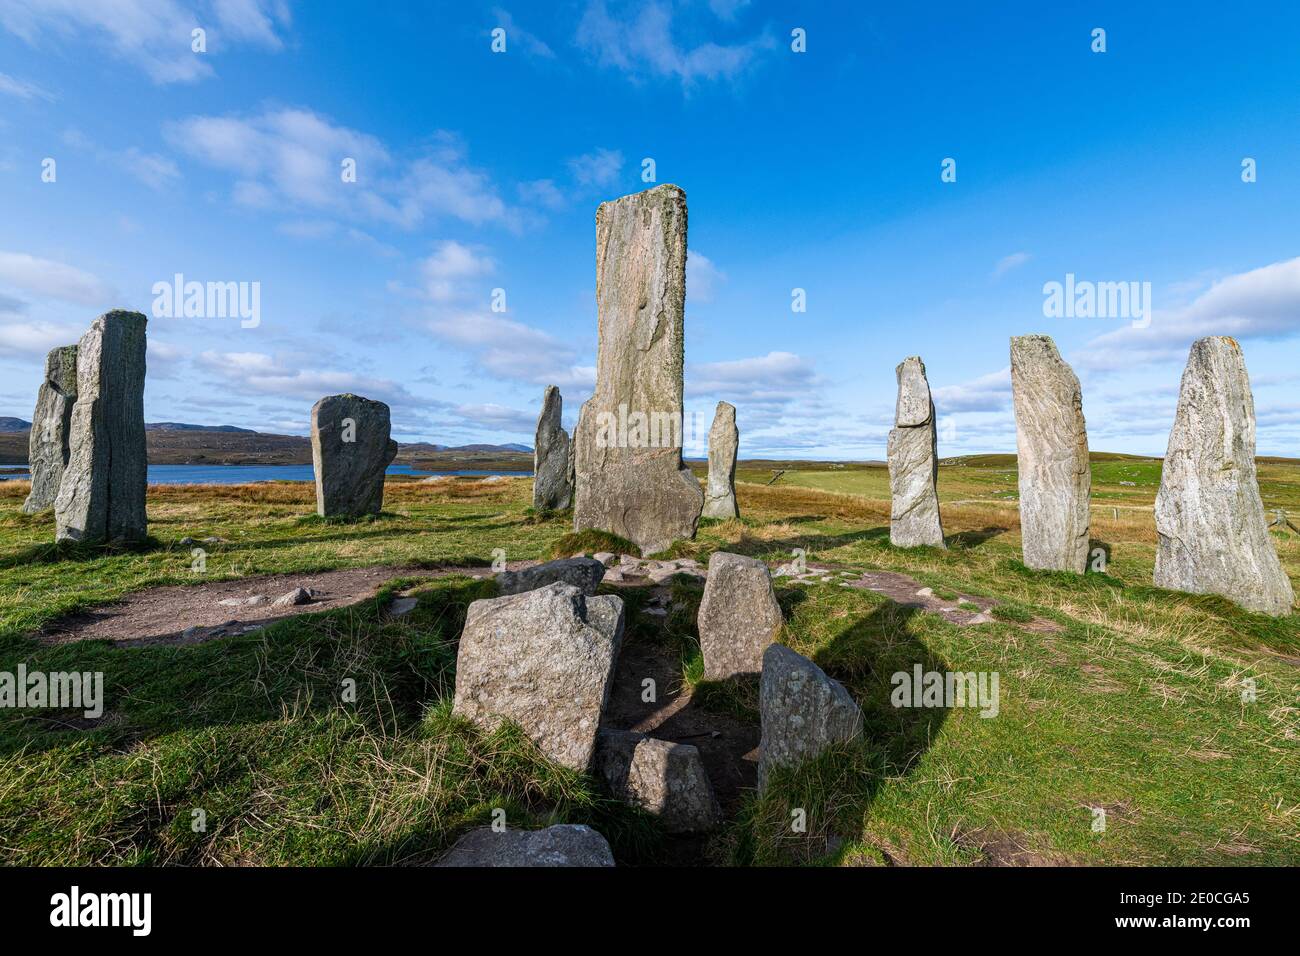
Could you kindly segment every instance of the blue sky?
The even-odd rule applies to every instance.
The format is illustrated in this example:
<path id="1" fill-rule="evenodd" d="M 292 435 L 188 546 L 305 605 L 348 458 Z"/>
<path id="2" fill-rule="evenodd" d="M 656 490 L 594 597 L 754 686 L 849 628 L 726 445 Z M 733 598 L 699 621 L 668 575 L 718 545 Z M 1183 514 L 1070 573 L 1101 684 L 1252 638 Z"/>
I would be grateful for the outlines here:
<path id="1" fill-rule="evenodd" d="M 1093 449 L 1163 454 L 1188 344 L 1201 334 L 1237 335 L 1254 384 L 1261 454 L 1300 455 L 1300 248 L 1295 225 L 1300 196 L 1300 11 L 1293 3 L 1253 4 L 1247 12 L 1217 3 L 806 4 L 732 0 L 352 4 L 279 0 L 0 0 L 0 415 L 30 416 L 45 351 L 75 340 L 94 316 L 113 306 L 150 312 L 156 281 L 259 282 L 260 325 L 224 318 L 151 318 L 146 417 L 304 434 L 315 399 L 348 389 L 390 403 L 398 440 L 530 442 L 544 385 L 560 384 L 570 424 L 595 377 L 594 214 L 598 202 L 642 189 L 642 160 L 688 193 L 687 454 L 700 454 L 716 400 L 737 405 L 742 456 L 882 458 L 894 408 L 894 365 L 912 353 L 925 358 L 941 423 L 940 454 L 1015 450 L 1006 353 L 1010 334 L 1050 333 L 1079 373 Z M 1070 274 L 1084 281 L 1150 283 L 1153 319 L 1046 317 L 1043 287 Z M 807 312 L 791 311 L 793 288 L 806 290 Z M 356 159 L 357 182 L 342 182 L 343 159 Z M 793 29 L 806 30 L 806 53 L 790 49 Z M 506 312 L 491 311 L 492 289 L 505 289 Z M 206 52 L 191 51 L 194 27 L 206 30 Z M 505 29 L 506 52 L 491 51 L 493 28 Z M 1242 182 L 1242 159 L 1255 160 L 1257 181 Z M 1092 52 L 1094 28 L 1105 29 L 1106 52 Z M 941 181 L 946 158 L 956 160 L 956 182 Z M 56 181 L 42 181 L 44 159 L 55 159 Z"/>

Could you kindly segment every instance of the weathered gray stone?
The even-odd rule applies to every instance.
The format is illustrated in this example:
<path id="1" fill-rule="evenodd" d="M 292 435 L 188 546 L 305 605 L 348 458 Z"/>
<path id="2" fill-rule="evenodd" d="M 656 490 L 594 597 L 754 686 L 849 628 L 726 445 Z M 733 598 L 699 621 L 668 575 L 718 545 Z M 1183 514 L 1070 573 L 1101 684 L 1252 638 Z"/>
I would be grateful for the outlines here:
<path id="1" fill-rule="evenodd" d="M 1023 562 L 1030 568 L 1085 572 L 1089 543 L 1090 463 L 1079 381 L 1071 369 L 1061 358 L 1052 339 L 1044 335 L 1028 335 L 1011 338 L 1011 374 L 1017 433 L 1020 510 Z"/>
<path id="2" fill-rule="evenodd" d="M 22 507 L 24 513 L 32 514 L 54 506 L 70 450 L 69 445 L 71 417 L 77 391 L 76 345 L 54 348 L 47 356 L 44 377 L 39 390 L 29 435 L 29 467 L 31 478 L 31 490 Z"/>
<path id="3" fill-rule="evenodd" d="M 534 453 L 534 484 L 533 507 L 540 510 L 560 510 L 570 507 L 572 500 L 572 485 L 570 475 L 570 440 L 562 424 L 562 396 L 557 386 L 547 386 L 536 429 Z"/>
<path id="4" fill-rule="evenodd" d="M 651 738 L 639 732 L 604 730 L 598 736 L 595 766 L 615 796 L 660 818 L 666 833 L 706 832 L 720 823 L 721 813 L 698 750 L 695 746 Z"/>
<path id="5" fill-rule="evenodd" d="M 143 541 L 147 534 L 146 504 L 147 460 L 143 405 L 146 359 L 146 317 L 139 312 L 112 311 L 97 318 L 77 346 L 77 394 L 69 422 L 69 455 L 55 503 L 56 540 L 90 543 Z"/>
<path id="6" fill-rule="evenodd" d="M 534 590 L 556 582 L 562 582 L 575 586 L 589 596 L 594 595 L 605 573 L 605 565 L 593 558 L 577 557 L 555 560 L 516 571 L 503 571 L 497 575 L 498 590 L 500 595 L 512 595 Z"/>
<path id="7" fill-rule="evenodd" d="M 781 645 L 773 644 L 764 652 L 760 690 L 760 710 L 761 732 L 758 778 L 760 792 L 765 789 L 771 769 L 780 766 L 793 766 L 816 756 L 834 743 L 852 740 L 862 732 L 862 713 L 843 685 L 829 677 L 810 660 Z"/>
<path id="8" fill-rule="evenodd" d="M 683 394 L 685 273 L 687 220 L 685 193 L 677 186 L 665 185 L 600 205 L 596 216 L 598 336 L 597 379 L 593 395 L 582 407 L 575 433 L 575 531 L 598 528 L 634 542 L 645 555 L 665 549 L 675 540 L 694 537 L 703 501 L 703 491 L 681 458 Z"/>
<path id="9" fill-rule="evenodd" d="M 313 407 L 311 413 L 311 439 L 318 514 L 324 517 L 356 517 L 379 513 L 382 508 L 385 472 L 398 452 L 398 444 L 390 439 L 390 409 L 385 403 L 348 393 L 321 398 Z"/>
<path id="10" fill-rule="evenodd" d="M 738 517 L 734 483 L 739 437 L 736 421 L 736 408 L 727 402 L 718 402 L 709 434 L 708 453 L 709 468 L 702 517 L 726 519 Z"/>
<path id="11" fill-rule="evenodd" d="M 585 597 L 580 589 L 564 583 L 553 583 L 537 590 L 471 603 L 458 649 L 454 712 L 491 731 L 504 719 L 515 721 L 547 757 L 574 770 L 585 771 L 590 763 L 601 715 L 608 697 L 623 630 L 624 610 L 621 598 L 610 596 Z"/>
<path id="12" fill-rule="evenodd" d="M 906 358 L 896 369 L 898 388 L 895 426 L 888 435 L 887 451 L 891 488 L 890 542 L 899 547 L 931 546 L 945 548 L 937 491 L 938 464 L 935 413 L 924 365 L 919 356 Z"/>
<path id="13" fill-rule="evenodd" d="M 757 559 L 716 551 L 710 558 L 704 592 L 699 609 L 697 622 L 706 678 L 714 680 L 726 679 L 736 675 L 758 673 L 762 668 L 764 651 L 776 640 L 783 624 L 783 617 L 773 589 L 769 572 L 765 564 Z"/>
<path id="14" fill-rule="evenodd" d="M 601 834 L 585 825 L 561 824 L 533 831 L 508 828 L 499 832 L 489 828 L 476 829 L 464 835 L 435 866 L 441 867 L 613 867 L 615 863 L 608 843 Z"/>
<path id="15" fill-rule="evenodd" d="M 1256 478 L 1256 421 L 1249 379 L 1239 344 L 1230 337 L 1202 337 L 1193 344 L 1181 383 L 1178 407 L 1165 458 L 1154 512 L 1158 539 L 1154 576 L 1156 586 L 1196 593 L 1219 594 L 1253 612 L 1278 616 L 1291 613 L 1294 591 L 1271 540 Z"/>

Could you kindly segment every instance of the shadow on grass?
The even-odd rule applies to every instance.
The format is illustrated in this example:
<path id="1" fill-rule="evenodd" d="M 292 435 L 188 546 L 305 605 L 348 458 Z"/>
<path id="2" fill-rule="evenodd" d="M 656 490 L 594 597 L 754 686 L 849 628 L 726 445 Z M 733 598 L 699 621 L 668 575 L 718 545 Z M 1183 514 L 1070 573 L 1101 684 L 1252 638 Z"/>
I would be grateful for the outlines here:
<path id="1" fill-rule="evenodd" d="M 150 535 L 139 543 L 112 543 L 101 545 L 90 545 L 65 541 L 30 546 L 0 559 L 0 569 L 7 569 L 34 564 L 52 564 L 64 562 L 85 562 L 128 554 L 145 554 L 161 550 L 168 550 L 171 546 Z"/>
<path id="2" fill-rule="evenodd" d="M 958 532 L 945 537 L 945 542 L 950 549 L 965 550 L 971 550 L 978 547 L 992 538 L 1004 533 L 1009 529 L 999 526 L 989 526 L 981 529 Z"/>

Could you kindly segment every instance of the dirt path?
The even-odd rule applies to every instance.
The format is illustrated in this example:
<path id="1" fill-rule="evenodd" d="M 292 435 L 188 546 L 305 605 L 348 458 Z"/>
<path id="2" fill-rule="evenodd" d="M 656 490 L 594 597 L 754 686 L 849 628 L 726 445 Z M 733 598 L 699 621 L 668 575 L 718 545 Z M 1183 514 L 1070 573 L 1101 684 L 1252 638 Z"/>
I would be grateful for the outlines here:
<path id="1" fill-rule="evenodd" d="M 457 574 L 487 578 L 492 572 L 486 568 L 425 568 L 383 566 L 305 573 L 253 576 L 221 582 L 150 588 L 126 594 L 120 601 L 60 618 L 45 627 L 38 636 L 44 643 L 64 643 L 83 640 L 109 640 L 124 646 L 189 645 L 220 637 L 250 632 L 287 617 L 350 606 L 372 598 L 384 584 L 397 577 L 434 578 Z M 285 606 L 276 605 L 276 600 L 301 588 L 312 593 L 308 603 Z M 520 567 L 533 562 L 517 562 Z"/>

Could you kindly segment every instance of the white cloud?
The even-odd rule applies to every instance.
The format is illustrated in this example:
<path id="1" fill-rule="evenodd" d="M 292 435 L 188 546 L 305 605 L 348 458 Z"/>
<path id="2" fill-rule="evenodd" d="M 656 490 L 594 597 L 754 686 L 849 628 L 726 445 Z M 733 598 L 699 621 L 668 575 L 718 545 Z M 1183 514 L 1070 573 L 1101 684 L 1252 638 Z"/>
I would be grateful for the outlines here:
<path id="1" fill-rule="evenodd" d="M 563 194 L 552 179 L 543 179 L 519 184 L 517 190 L 521 201 L 535 204 L 553 210 L 563 207 L 565 200 Z"/>
<path id="2" fill-rule="evenodd" d="M 497 21 L 496 25 L 506 30 L 507 51 L 521 47 L 528 54 L 548 59 L 555 59 L 555 53 L 545 42 L 535 35 L 519 26 L 508 11 L 494 7 L 492 12 Z"/>
<path id="3" fill-rule="evenodd" d="M 577 365 L 574 350 L 544 331 L 495 313 L 464 310 L 443 313 L 429 319 L 425 326 L 444 342 L 468 351 L 483 371 L 499 378 L 536 385 L 593 387 L 595 379 L 595 367 Z"/>
<path id="4" fill-rule="evenodd" d="M 763 356 L 716 362 L 689 364 L 686 370 L 686 396 L 714 396 L 737 404 L 743 401 L 752 405 L 781 405 L 807 397 L 818 381 L 812 362 L 793 353 L 776 351 Z"/>
<path id="5" fill-rule="evenodd" d="M 18 98 L 28 100 L 33 99 L 54 100 L 54 95 L 35 84 L 21 80 L 7 74 L 0 72 L 0 94 L 10 95 Z"/>
<path id="6" fill-rule="evenodd" d="M 452 410 L 468 421 L 481 426 L 527 435 L 536 434 L 537 414 L 492 403 L 472 405 L 458 405 Z"/>
<path id="7" fill-rule="evenodd" d="M 76 343 L 85 330 L 67 325 L 41 321 L 33 321 L 28 318 L 0 312 L 0 355 L 44 357 L 51 349 Z"/>
<path id="8" fill-rule="evenodd" d="M 937 415 L 941 416 L 952 413 L 981 411 L 986 412 L 1002 411 L 1011 407 L 1011 389 L 1010 366 L 999 371 L 982 376 L 964 383 L 936 388 L 931 392 Z"/>
<path id="9" fill-rule="evenodd" d="M 655 1 L 618 4 L 618 13 L 611 17 L 606 0 L 588 0 L 578 28 L 576 44 L 594 58 L 599 65 L 620 70 L 635 80 L 648 76 L 675 78 L 688 88 L 699 80 L 735 79 L 754 64 L 763 53 L 775 49 L 775 40 L 765 33 L 739 43 L 728 45 L 707 41 L 691 46 L 681 44 L 674 36 L 673 9 L 670 4 Z"/>
<path id="10" fill-rule="evenodd" d="M 624 158 L 621 151 L 603 148 L 599 148 L 591 152 L 568 160 L 568 166 L 575 180 L 579 185 L 601 188 L 607 188 L 617 181 L 622 169 Z"/>
<path id="11" fill-rule="evenodd" d="M 420 263 L 420 270 L 425 282 L 425 294 L 435 302 L 447 302 L 459 298 L 464 294 L 461 282 L 488 274 L 496 267 L 492 259 L 457 241 L 446 240 L 439 243 L 432 254 Z"/>
<path id="12" fill-rule="evenodd" d="M 82 0 L 11 0 L 0 5 L 0 26 L 37 48 L 50 39 L 71 43 L 87 36 L 119 58 L 144 69 L 156 83 L 191 82 L 213 75 L 211 59 L 232 43 L 246 43 L 278 50 L 282 44 L 278 31 L 289 24 L 288 6 L 281 0 L 213 0 L 209 3 L 185 3 L 178 0 L 113 0 L 109 2 L 86 2 Z M 191 32 L 200 26 L 207 32 L 207 53 L 194 53 L 191 47 Z"/>
<path id="13" fill-rule="evenodd" d="M 726 275 L 709 259 L 697 251 L 688 250 L 686 272 L 687 296 L 692 301 L 707 303 L 713 301 L 718 285 L 726 280 Z"/>
<path id="14" fill-rule="evenodd" d="M 519 214 L 502 200 L 487 174 L 469 166 L 463 147 L 452 137 L 443 133 L 421 156 L 396 159 L 378 138 L 338 124 L 305 108 L 268 109 L 255 116 L 193 116 L 163 128 L 168 141 L 187 154 L 236 178 L 231 192 L 236 202 L 254 208 L 326 211 L 341 216 L 384 223 L 411 230 L 431 218 L 449 217 L 477 225 L 496 222 L 518 230 Z M 343 162 L 355 160 L 356 182 L 343 181 Z"/>
<path id="15" fill-rule="evenodd" d="M 1153 362 L 1182 360 L 1195 339 L 1209 335 L 1271 339 L 1288 338 L 1300 333 L 1300 257 L 1219 279 L 1189 304 L 1177 309 L 1155 309 L 1148 328 L 1136 328 L 1130 324 L 1092 339 L 1070 359 L 1079 367 L 1100 370 L 1134 367 Z"/>
<path id="16" fill-rule="evenodd" d="M 220 352 L 208 350 L 201 353 L 195 362 L 198 366 L 218 376 L 224 390 L 237 389 L 248 392 L 297 398 L 313 402 L 326 395 L 347 392 L 390 403 L 417 401 L 401 384 L 390 379 L 371 377 L 333 369 L 310 369 L 303 364 L 311 355 L 275 356 L 258 352 Z"/>
<path id="17" fill-rule="evenodd" d="M 0 251 L 0 281 L 27 292 L 77 304 L 106 308 L 113 296 L 112 288 L 92 274 L 60 262 L 34 257 L 28 254 Z"/>
<path id="18" fill-rule="evenodd" d="M 1032 257 L 1030 253 L 1021 251 L 1005 256 L 996 264 L 992 274 L 992 278 L 996 279 L 1001 277 L 1007 273 L 1027 263 Z"/>

